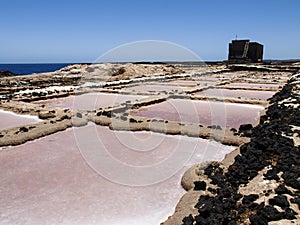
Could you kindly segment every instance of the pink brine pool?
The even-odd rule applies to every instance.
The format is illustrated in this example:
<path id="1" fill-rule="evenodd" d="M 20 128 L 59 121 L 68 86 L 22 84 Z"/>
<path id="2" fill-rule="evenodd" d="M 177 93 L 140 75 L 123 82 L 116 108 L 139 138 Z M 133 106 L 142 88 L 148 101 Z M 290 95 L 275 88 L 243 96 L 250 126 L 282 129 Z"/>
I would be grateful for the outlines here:
<path id="1" fill-rule="evenodd" d="M 150 84 L 148 85 L 142 85 L 130 87 L 125 88 L 121 89 L 127 91 L 146 92 L 155 92 L 172 91 L 183 91 L 186 87 L 185 88 L 183 87 L 172 85 L 174 86 L 168 85 L 160 85 Z"/>
<path id="2" fill-rule="evenodd" d="M 194 164 L 207 160 L 222 160 L 225 154 L 233 150 L 233 147 L 224 146 L 215 142 L 201 139 L 179 136 L 172 136 L 148 132 L 120 132 L 112 131 L 105 127 L 91 125 L 50 135 L 44 138 L 5 150 L 0 153 L 0 198 L 0 221 L 1 225 L 20 224 L 72 224 L 139 225 L 153 225 L 164 221 L 173 213 L 176 204 L 184 192 L 180 185 L 180 179 L 187 168 Z"/>
<path id="3" fill-rule="evenodd" d="M 0 130 L 2 130 L 20 126 L 24 126 L 24 125 L 37 123 L 43 121 L 36 116 L 25 115 L 15 114 L 17 113 L 1 110 L 0 111 Z"/>
<path id="4" fill-rule="evenodd" d="M 218 82 L 208 81 L 204 81 L 188 80 L 173 80 L 175 81 L 171 81 L 167 83 L 180 86 L 195 87 L 204 87 L 216 84 Z"/>
<path id="5" fill-rule="evenodd" d="M 272 89 L 277 89 L 281 86 L 280 85 L 272 84 L 254 83 L 232 83 L 224 85 L 225 87 L 229 87 L 246 88 L 257 88 L 261 89 L 265 88 Z"/>
<path id="6" fill-rule="evenodd" d="M 78 95 L 61 98 L 52 99 L 40 101 L 36 103 L 43 104 L 44 104 L 49 107 L 64 108 L 74 109 L 89 110 L 93 110 L 97 109 L 101 107 L 112 106 L 118 103 L 124 102 L 127 101 L 134 101 L 143 98 L 145 98 L 145 96 L 130 95 L 124 95 L 105 93 L 88 93 L 86 94 Z"/>
<path id="7" fill-rule="evenodd" d="M 199 84 L 195 81 L 193 80 L 172 80 L 174 81 L 170 81 L 167 83 L 175 85 L 188 86 L 195 86 Z"/>
<path id="8" fill-rule="evenodd" d="M 197 95 L 202 95 L 206 96 L 219 97 L 224 98 L 222 97 L 241 98 L 250 98 L 266 100 L 272 97 L 275 93 L 276 92 L 269 91 L 245 90 L 241 90 L 223 89 L 209 89 L 204 91 L 194 93 Z"/>
<path id="9" fill-rule="evenodd" d="M 193 100 L 177 99 L 169 99 L 167 101 L 153 105 L 141 108 L 137 111 L 133 111 L 132 114 L 139 116 L 147 117 L 152 118 L 158 118 L 166 120 L 176 121 L 183 122 L 189 122 L 198 123 L 206 125 L 219 125 L 222 127 L 229 127 L 238 128 L 242 124 L 255 124 L 258 120 L 260 116 L 260 112 L 265 108 L 258 105 L 227 103 L 222 102 L 202 101 Z"/>

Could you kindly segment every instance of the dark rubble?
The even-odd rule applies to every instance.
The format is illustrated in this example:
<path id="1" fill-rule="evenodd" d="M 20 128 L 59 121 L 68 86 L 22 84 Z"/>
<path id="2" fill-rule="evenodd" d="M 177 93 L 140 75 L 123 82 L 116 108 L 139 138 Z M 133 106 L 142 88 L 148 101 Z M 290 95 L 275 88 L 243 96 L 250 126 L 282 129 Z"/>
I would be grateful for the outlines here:
<path id="1" fill-rule="evenodd" d="M 265 225 L 272 221 L 286 220 L 296 224 L 297 216 L 297 212 L 292 209 L 292 204 L 297 206 L 298 211 L 300 207 L 300 148 L 294 142 L 293 136 L 299 137 L 300 115 L 299 107 L 300 99 L 300 84 L 299 86 L 300 74 L 293 76 L 280 92 L 273 96 L 270 101 L 270 105 L 265 115 L 261 117 L 259 125 L 252 129 L 250 142 L 240 147 L 240 154 L 235 157 L 235 162 L 229 166 L 227 171 L 218 163 L 212 163 L 205 170 L 205 174 L 212 180 L 211 183 L 217 185 L 217 188 L 207 190 L 215 196 L 202 195 L 195 206 L 198 210 L 198 216 L 187 215 L 183 220 L 181 224 L 186 225 L 194 224 L 198 225 L 207 224 L 242 224 Z M 239 192 L 240 188 L 249 185 L 250 181 L 257 177 L 259 173 L 263 173 L 263 178 L 265 182 L 277 182 L 277 188 L 268 190 L 259 195 L 255 194 L 244 195 Z M 198 185 L 195 185 L 194 191 L 198 189 Z M 262 171 L 267 168 L 266 172 Z"/>

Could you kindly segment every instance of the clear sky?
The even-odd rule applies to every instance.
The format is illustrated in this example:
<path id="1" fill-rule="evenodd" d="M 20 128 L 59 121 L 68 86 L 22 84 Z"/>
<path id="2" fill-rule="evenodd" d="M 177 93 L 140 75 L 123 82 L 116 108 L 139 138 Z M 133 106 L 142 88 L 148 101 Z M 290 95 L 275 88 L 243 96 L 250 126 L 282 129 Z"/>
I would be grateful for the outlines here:
<path id="1" fill-rule="evenodd" d="M 273 59 L 285 59 L 300 58 L 300 0 L 254 0 L 250 1 L 210 0 L 189 0 L 185 1 L 167 0 L 122 0 L 97 0 L 78 0 L 1 0 L 0 27 L 0 63 L 29 62 L 92 62 L 101 55 L 113 48 L 126 43 L 145 40 L 159 40 L 172 42 L 190 49 L 204 60 L 223 60 L 227 58 L 228 44 L 237 34 L 240 39 L 247 38 L 265 45 L 265 53 L 264 58 Z"/>

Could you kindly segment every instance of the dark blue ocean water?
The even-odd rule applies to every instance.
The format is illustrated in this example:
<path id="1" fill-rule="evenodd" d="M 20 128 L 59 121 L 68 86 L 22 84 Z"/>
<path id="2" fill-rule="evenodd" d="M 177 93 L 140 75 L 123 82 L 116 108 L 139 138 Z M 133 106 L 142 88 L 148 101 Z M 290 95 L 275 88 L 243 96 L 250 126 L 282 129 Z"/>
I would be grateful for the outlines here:
<path id="1" fill-rule="evenodd" d="M 0 70 L 7 70 L 19 75 L 21 74 L 24 75 L 36 73 L 48 72 L 52 72 L 60 69 L 66 66 L 70 65 L 70 63 L 60 63 L 52 64 L 48 63 L 50 64 L 0 64 Z"/>

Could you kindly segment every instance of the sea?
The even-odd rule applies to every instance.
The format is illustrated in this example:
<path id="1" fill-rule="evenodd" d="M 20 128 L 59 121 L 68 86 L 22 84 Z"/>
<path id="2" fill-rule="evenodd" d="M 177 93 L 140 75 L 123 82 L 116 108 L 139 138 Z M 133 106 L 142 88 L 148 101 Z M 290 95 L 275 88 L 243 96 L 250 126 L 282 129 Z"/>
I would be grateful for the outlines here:
<path id="1" fill-rule="evenodd" d="M 41 63 L 37 64 L 0 64 L 0 71 L 3 70 L 7 70 L 17 75 L 26 75 L 30 74 L 48 72 L 52 72 L 60 69 L 74 63 Z"/>

